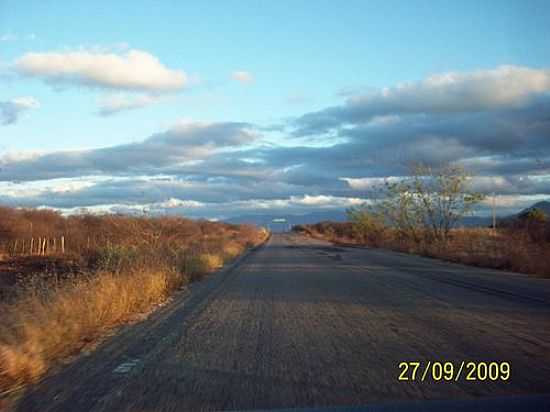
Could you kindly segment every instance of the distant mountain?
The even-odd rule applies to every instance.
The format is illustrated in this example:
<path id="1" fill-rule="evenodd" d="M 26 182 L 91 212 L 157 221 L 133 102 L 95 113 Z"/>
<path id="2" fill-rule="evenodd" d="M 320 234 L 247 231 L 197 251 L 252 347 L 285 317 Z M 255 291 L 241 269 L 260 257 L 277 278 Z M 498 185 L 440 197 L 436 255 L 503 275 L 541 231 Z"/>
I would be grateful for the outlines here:
<path id="1" fill-rule="evenodd" d="M 550 201 L 540 201 L 529 207 L 523 210 L 516 215 L 517 216 L 523 215 L 531 210 L 536 209 L 538 209 L 545 213 L 546 215 L 550 216 Z"/>
<path id="2" fill-rule="evenodd" d="M 536 203 L 531 206 L 526 208 L 515 214 L 510 215 L 506 216 L 501 216 L 497 217 L 497 224 L 502 225 L 506 225 L 512 223 L 520 217 L 524 215 L 531 210 L 538 209 L 550 216 L 550 201 L 541 201 Z M 492 225 L 492 216 L 485 217 L 481 217 L 473 216 L 463 218 L 459 225 L 467 227 L 487 227 Z"/>
<path id="3" fill-rule="evenodd" d="M 282 214 L 261 214 L 245 215 L 231 218 L 224 220 L 229 223 L 240 224 L 246 223 L 253 224 L 260 226 L 267 227 L 272 231 L 277 232 L 289 230 L 292 226 L 300 224 L 313 224 L 322 221 L 331 221 L 342 222 L 348 220 L 344 210 L 333 210 L 331 211 L 312 212 L 300 215 Z"/>
<path id="4" fill-rule="evenodd" d="M 544 213 L 548 216 L 550 216 L 550 201 L 541 201 L 536 203 L 531 206 L 526 208 L 515 214 L 506 217 L 498 221 L 504 226 L 509 225 L 513 225 L 519 221 L 523 220 L 528 214 L 530 210 L 538 209 Z"/>

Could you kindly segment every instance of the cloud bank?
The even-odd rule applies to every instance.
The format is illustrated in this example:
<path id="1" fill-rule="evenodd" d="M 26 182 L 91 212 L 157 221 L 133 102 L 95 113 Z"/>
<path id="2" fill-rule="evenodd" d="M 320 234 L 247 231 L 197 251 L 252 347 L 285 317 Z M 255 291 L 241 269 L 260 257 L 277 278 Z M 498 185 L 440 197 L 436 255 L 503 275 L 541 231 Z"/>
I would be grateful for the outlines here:
<path id="1" fill-rule="evenodd" d="M 165 131 L 157 133 L 140 142 L 89 150 L 63 151 L 44 154 L 32 154 L 27 157 L 21 156 L 15 158 L 5 155 L 0 157 L 0 181 L 13 180 L 21 181 L 44 180 L 55 178 L 83 176 L 97 174 L 121 174 L 160 173 L 164 167 L 178 168 L 190 163 L 202 161 L 225 149 L 241 146 L 252 142 L 260 136 L 249 124 L 236 122 L 216 123 L 181 121 Z"/>
<path id="2" fill-rule="evenodd" d="M 550 69 L 544 70 L 513 66 L 501 66 L 491 70 L 483 70 L 467 73 L 448 73 L 431 76 L 420 82 L 405 83 L 392 87 L 385 88 L 368 94 L 354 96 L 348 99 L 345 105 L 332 107 L 316 112 L 306 114 L 297 119 L 295 135 L 308 135 L 322 133 L 346 124 L 365 124 L 378 117 L 390 115 L 405 115 L 427 113 L 432 115 L 470 113 L 508 109 L 519 109 L 531 103 L 534 98 L 550 91 Z"/>
<path id="3" fill-rule="evenodd" d="M 90 184 L 59 193 L 48 190 L 33 194 L 14 193 L 5 196 L 4 201 L 30 205 L 42 204 L 68 208 L 82 206 L 93 207 L 128 208 L 150 205 L 162 210 L 208 216 L 223 216 L 260 211 L 281 210 L 298 213 L 314 208 L 343 208 L 369 197 L 374 187 L 388 177 L 399 178 L 406 175 L 411 162 L 462 164 L 476 176 L 471 182 L 475 189 L 487 193 L 495 192 L 504 207 L 510 208 L 524 206 L 536 199 L 550 198 L 550 77 L 548 69 L 504 66 L 489 70 L 435 75 L 415 83 L 406 83 L 377 91 L 354 94 L 341 104 L 305 114 L 287 123 L 286 128 L 290 136 L 284 146 L 261 144 L 260 126 L 237 122 L 213 123 L 179 123 L 140 142 L 79 152 L 56 152 L 37 155 L 0 157 L 0 180 L 7 184 L 12 180 L 25 181 L 29 185 L 61 179 L 84 179 Z M 109 179 L 96 180 L 98 175 Z"/>

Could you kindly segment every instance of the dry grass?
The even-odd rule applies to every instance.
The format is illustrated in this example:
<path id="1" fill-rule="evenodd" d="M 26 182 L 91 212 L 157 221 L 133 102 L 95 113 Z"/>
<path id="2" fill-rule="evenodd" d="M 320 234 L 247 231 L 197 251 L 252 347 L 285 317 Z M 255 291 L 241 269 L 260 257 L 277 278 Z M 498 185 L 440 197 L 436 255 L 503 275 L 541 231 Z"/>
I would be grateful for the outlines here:
<path id="1" fill-rule="evenodd" d="M 224 245 L 222 249 L 224 260 L 231 260 L 233 259 L 242 253 L 243 249 L 243 245 L 233 241 L 231 241 Z"/>
<path id="2" fill-rule="evenodd" d="M 503 228 L 494 233 L 491 229 L 483 228 L 469 228 L 453 229 L 446 243 L 413 242 L 412 240 L 399 238 L 393 229 L 388 228 L 374 238 L 358 239 L 353 233 L 351 224 L 345 223 L 324 222 L 316 225 L 304 225 L 297 229 L 310 236 L 344 244 L 361 244 L 372 247 L 379 247 L 409 253 L 438 258 L 459 263 L 476 266 L 506 270 L 536 275 L 543 277 L 550 277 L 550 243 L 546 241 L 535 241 L 525 230 L 510 228 Z"/>
<path id="3" fill-rule="evenodd" d="M 185 276 L 173 271 L 160 269 L 152 271 L 143 270 L 129 274 L 117 274 L 110 272 L 104 272 L 66 284 L 57 290 L 51 290 L 47 293 L 28 294 L 9 306 L 5 307 L 4 320 L 0 327 L 0 389 L 5 389 L 34 380 L 45 373 L 52 361 L 75 353 L 86 343 L 92 341 L 106 329 L 125 321 L 133 314 L 146 311 L 167 298 L 171 292 L 188 282 Z"/>
<path id="4" fill-rule="evenodd" d="M 78 263 L 65 266 L 71 270 L 77 267 L 74 273 L 56 273 L 52 283 L 49 276 L 38 276 L 32 271 L 24 275 L 31 278 L 30 287 L 16 287 L 17 293 L 8 300 L 0 303 L 2 318 L 0 325 L 0 396 L 44 375 L 58 360 L 77 353 L 87 344 L 94 341 L 108 330 L 132 318 L 135 314 L 150 311 L 155 305 L 165 301 L 170 294 L 187 283 L 201 279 L 208 273 L 215 271 L 250 247 L 258 244 L 266 239 L 268 233 L 252 226 L 196 221 L 180 218 L 156 218 L 113 216 L 83 216 L 64 218 L 52 212 L 6 209 L 1 210 L 8 217 L 0 222 L 0 246 L 20 236 L 29 235 L 25 231 L 32 226 L 35 233 L 65 233 L 69 243 L 69 256 L 55 258 Z M 47 257 L 34 257 L 16 256 L 18 260 L 33 260 L 33 267 L 41 267 L 35 260 L 46 261 Z"/>
<path id="5" fill-rule="evenodd" d="M 223 257 L 217 254 L 212 254 L 206 253 L 208 254 L 201 254 L 199 257 L 204 267 L 206 272 L 211 272 L 216 270 L 223 266 L 224 262 Z"/>
<path id="6" fill-rule="evenodd" d="M 502 230 L 495 233 L 489 229 L 458 229 L 453 232 L 449 243 L 437 249 L 433 246 L 431 252 L 432 256 L 470 265 L 494 268 L 542 276 L 550 278 L 550 243 L 533 241 L 527 234 L 521 231 Z"/>

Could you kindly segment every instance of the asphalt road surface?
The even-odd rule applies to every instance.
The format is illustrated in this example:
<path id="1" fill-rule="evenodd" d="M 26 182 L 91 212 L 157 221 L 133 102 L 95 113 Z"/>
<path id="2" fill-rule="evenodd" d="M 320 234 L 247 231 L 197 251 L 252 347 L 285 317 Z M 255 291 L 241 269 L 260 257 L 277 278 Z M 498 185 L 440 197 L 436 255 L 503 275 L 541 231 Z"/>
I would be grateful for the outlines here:
<path id="1" fill-rule="evenodd" d="M 195 285 L 142 323 L 127 327 L 91 354 L 81 358 L 29 390 L 17 406 L 20 411 L 67 411 L 238 410 L 366 405 L 382 401 L 452 399 L 544 394 L 550 392 L 550 281 L 509 273 L 463 266 L 383 250 L 336 247 L 324 242 L 289 234 L 275 234 L 265 246 L 247 256 L 242 262 Z M 512 367 L 509 381 L 467 381 L 462 377 L 456 382 L 398 381 L 400 361 L 426 361 L 508 362 Z"/>

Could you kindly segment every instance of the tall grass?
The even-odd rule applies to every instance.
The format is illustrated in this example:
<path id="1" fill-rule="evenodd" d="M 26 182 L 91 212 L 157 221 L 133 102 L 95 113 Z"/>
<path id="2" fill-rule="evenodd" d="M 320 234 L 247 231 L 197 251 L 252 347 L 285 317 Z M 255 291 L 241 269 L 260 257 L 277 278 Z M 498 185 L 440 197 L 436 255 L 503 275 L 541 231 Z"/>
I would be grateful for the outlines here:
<path id="1" fill-rule="evenodd" d="M 168 269 L 159 269 L 151 270 L 143 269 L 132 273 L 101 272 L 88 277 L 79 279 L 47 293 L 28 294 L 11 305 L 3 307 L 3 321 L 0 327 L 0 387 L 6 389 L 27 382 L 32 381 L 44 374 L 53 360 L 78 352 L 84 344 L 93 340 L 104 330 L 128 319 L 131 314 L 148 310 L 154 305 L 163 301 L 175 290 L 188 281 L 184 275 Z"/>
<path id="2" fill-rule="evenodd" d="M 28 210 L 2 209 L 9 216 L 0 223 L 0 243 L 25 235 L 31 226 L 34 231 L 51 232 L 57 230 L 67 233 L 69 258 L 80 262 L 79 274 L 68 276 L 62 281 L 51 283 L 44 281 L 31 282 L 33 287 L 24 289 L 12 299 L 0 303 L 0 395 L 41 377 L 60 359 L 79 352 L 86 344 L 97 339 L 108 329 L 129 320 L 134 314 L 148 311 L 168 298 L 172 292 L 193 281 L 198 280 L 244 252 L 246 248 L 261 243 L 267 236 L 267 232 L 248 225 L 233 225 L 176 218 L 153 218 L 117 216 L 83 216 L 64 218 L 54 213 Z"/>

